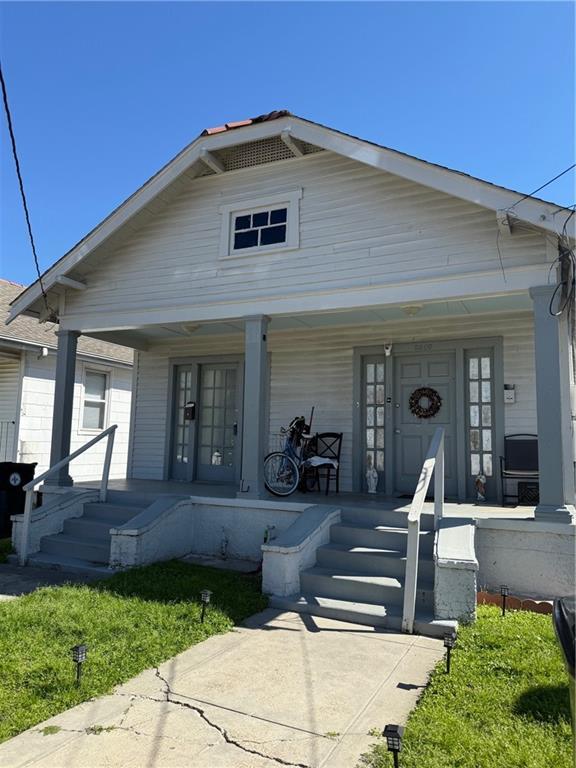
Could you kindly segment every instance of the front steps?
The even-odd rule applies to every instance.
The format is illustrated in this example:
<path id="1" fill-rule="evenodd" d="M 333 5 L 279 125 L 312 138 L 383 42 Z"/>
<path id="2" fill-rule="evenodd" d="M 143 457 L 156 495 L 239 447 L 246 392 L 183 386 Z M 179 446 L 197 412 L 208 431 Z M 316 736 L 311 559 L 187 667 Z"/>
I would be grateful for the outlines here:
<path id="1" fill-rule="evenodd" d="M 407 537 L 407 512 L 394 509 L 342 508 L 342 521 L 331 527 L 329 544 L 318 547 L 315 566 L 300 573 L 301 593 L 285 597 L 271 596 L 271 606 L 281 609 L 397 631 L 401 631 L 403 606 Z M 421 521 L 419 567 L 414 632 L 439 638 L 457 626 L 456 621 L 434 621 L 434 610 L 433 515 L 423 513 Z"/>
<path id="2" fill-rule="evenodd" d="M 29 556 L 28 564 L 38 567 L 104 573 L 108 572 L 111 540 L 110 529 L 123 525 L 142 511 L 145 507 L 124 503 L 108 503 L 94 502 L 84 504 L 83 516 L 66 519 L 61 533 L 46 536 L 41 539 L 40 551 Z"/>

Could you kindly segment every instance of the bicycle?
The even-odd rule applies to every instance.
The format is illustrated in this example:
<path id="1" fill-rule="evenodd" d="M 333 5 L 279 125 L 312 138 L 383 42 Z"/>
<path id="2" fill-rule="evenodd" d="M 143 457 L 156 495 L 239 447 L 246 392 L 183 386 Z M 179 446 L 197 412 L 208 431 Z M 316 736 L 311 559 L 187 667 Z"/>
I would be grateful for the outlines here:
<path id="1" fill-rule="evenodd" d="M 303 416 L 296 417 L 292 420 L 287 428 L 282 428 L 281 432 L 286 438 L 283 451 L 273 451 L 264 458 L 264 480 L 266 488 L 275 496 L 287 496 L 295 492 L 302 482 L 306 482 L 306 476 L 304 470 L 307 459 L 306 452 L 308 442 L 311 438 L 310 429 L 314 410 L 313 408 L 308 426 Z"/>

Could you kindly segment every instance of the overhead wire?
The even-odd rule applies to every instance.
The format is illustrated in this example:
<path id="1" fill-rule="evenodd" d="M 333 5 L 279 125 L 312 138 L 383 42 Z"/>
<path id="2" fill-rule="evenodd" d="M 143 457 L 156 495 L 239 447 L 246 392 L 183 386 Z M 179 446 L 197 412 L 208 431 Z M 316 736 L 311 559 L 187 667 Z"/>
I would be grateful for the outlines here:
<path id="1" fill-rule="evenodd" d="M 55 315 L 54 310 L 50 307 L 47 294 L 44 285 L 40 269 L 36 246 L 32 229 L 30 216 L 18 155 L 10 108 L 9 106 L 7 90 L 1 63 L 0 64 L 0 81 L 2 92 L 3 103 L 7 121 L 7 125 L 11 143 L 12 153 L 15 165 L 28 233 L 39 283 L 48 316 L 51 317 Z"/>
<path id="2" fill-rule="evenodd" d="M 513 204 L 506 209 L 507 211 L 511 210 L 526 199 L 533 196 L 540 191 L 576 167 L 576 162 L 560 173 L 531 192 L 526 194 Z"/>

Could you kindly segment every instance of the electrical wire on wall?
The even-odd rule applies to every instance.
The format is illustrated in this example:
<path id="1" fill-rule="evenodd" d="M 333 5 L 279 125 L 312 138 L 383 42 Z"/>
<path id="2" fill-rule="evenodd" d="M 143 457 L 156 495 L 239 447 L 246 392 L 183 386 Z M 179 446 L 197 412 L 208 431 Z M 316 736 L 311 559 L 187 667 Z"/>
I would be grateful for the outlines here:
<path id="1" fill-rule="evenodd" d="M 566 218 L 561 232 L 558 237 L 558 257 L 551 266 L 551 270 L 556 266 L 558 282 L 549 303 L 549 311 L 552 316 L 560 317 L 566 313 L 571 342 L 572 360 L 572 369 L 576 376 L 576 259 L 573 246 L 567 232 L 568 225 L 576 210 L 575 204 Z"/>
<path id="2" fill-rule="evenodd" d="M 17 150 L 15 137 L 5 81 L 1 63 L 0 64 L 0 83 L 2 91 L 3 103 L 7 121 L 7 125 L 10 138 L 12 151 L 24 212 L 28 233 L 33 255 L 35 267 L 46 310 L 48 319 L 54 321 L 57 319 L 57 314 L 54 309 L 50 306 L 47 294 L 45 290 L 39 264 L 31 223 L 28 205 L 23 182 Z"/>

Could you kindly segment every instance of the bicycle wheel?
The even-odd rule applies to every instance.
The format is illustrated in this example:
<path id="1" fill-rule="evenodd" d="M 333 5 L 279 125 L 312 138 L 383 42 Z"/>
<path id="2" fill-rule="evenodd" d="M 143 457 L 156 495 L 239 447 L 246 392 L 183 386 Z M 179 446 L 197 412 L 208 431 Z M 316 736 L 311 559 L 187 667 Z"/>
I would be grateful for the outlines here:
<path id="1" fill-rule="evenodd" d="M 275 452 L 268 455 L 264 461 L 264 481 L 267 489 L 273 494 L 279 496 L 287 496 L 294 492 L 298 486 L 300 478 L 300 474 L 296 463 L 293 459 L 282 452 Z"/>

